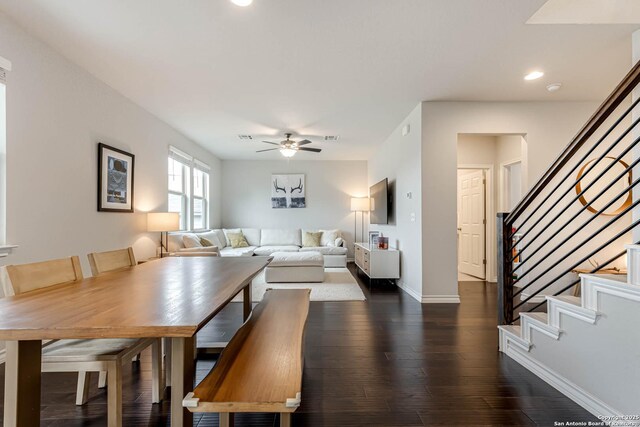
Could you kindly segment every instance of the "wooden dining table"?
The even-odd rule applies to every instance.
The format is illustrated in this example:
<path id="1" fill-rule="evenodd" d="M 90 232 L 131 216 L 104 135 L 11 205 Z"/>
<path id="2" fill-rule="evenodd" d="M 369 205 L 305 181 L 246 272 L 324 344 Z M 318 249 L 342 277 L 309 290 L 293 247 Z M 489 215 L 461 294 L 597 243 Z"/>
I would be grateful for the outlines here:
<path id="1" fill-rule="evenodd" d="M 168 257 L 79 282 L 50 287 L 0 299 L 0 340 L 6 340 L 4 427 L 39 426 L 41 386 L 41 348 L 43 340 L 62 339 L 133 338 L 169 338 L 171 343 L 171 426 L 193 426 L 193 415 L 182 407 L 182 398 L 194 388 L 195 366 L 195 335 L 239 293 L 243 292 L 244 316 L 246 320 L 251 311 L 251 280 L 271 262 L 269 257 Z"/>

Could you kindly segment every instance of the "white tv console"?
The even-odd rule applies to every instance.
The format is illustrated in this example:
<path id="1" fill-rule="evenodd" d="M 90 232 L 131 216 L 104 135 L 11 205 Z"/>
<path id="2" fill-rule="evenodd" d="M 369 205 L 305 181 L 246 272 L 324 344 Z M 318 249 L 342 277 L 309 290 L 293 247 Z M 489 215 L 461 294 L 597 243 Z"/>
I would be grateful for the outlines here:
<path id="1" fill-rule="evenodd" d="M 393 248 L 382 250 L 373 247 L 368 243 L 355 243 L 355 262 L 357 267 L 362 271 L 371 279 L 386 279 L 395 281 L 400 278 L 399 271 L 400 262 L 399 257 L 400 253 L 397 249 Z"/>

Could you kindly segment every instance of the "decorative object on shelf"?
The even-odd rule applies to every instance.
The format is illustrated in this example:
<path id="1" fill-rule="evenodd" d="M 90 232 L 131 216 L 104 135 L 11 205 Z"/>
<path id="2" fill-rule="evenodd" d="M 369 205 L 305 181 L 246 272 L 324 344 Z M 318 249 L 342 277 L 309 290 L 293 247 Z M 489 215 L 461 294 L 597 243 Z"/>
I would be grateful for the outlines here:
<path id="1" fill-rule="evenodd" d="M 147 213 L 147 231 L 152 232 L 161 232 L 160 247 L 161 248 L 160 257 L 162 258 L 166 249 L 167 232 L 180 230 L 180 220 L 179 213 L 168 212 Z"/>
<path id="2" fill-rule="evenodd" d="M 98 211 L 111 212 L 133 212 L 134 180 L 134 165 L 135 155 L 104 144 L 98 143 Z"/>
<path id="3" fill-rule="evenodd" d="M 272 208 L 276 209 L 289 208 L 306 208 L 306 199 L 305 174 L 273 174 L 271 178 L 271 196 Z"/>
<path id="4" fill-rule="evenodd" d="M 388 237 L 385 237 L 381 235 L 381 236 L 378 237 L 378 249 L 384 250 L 388 250 L 389 246 L 389 241 Z"/>
<path id="5" fill-rule="evenodd" d="M 579 170 L 576 179 L 575 190 L 580 202 L 591 213 L 607 216 L 616 216 L 632 205 L 632 193 L 630 187 L 632 183 L 632 173 L 629 169 L 629 165 L 623 161 L 608 156 L 603 158 L 601 162 L 597 162 L 597 159 L 592 159 L 586 162 Z M 602 210 L 616 195 L 621 193 L 626 188 L 630 189 L 620 197 L 606 210 Z M 612 183 L 611 187 L 606 190 L 602 195 L 599 195 L 609 183 Z M 603 174 L 597 183 L 593 184 L 595 179 L 601 174 Z M 616 181 L 613 179 L 621 174 L 624 174 Z"/>
<path id="6" fill-rule="evenodd" d="M 361 239 L 364 239 L 364 212 L 370 212 L 370 199 L 367 197 L 351 197 L 351 211 L 354 212 L 354 243 L 357 242 L 357 230 L 356 232 L 357 224 L 357 213 L 360 212 L 361 214 Z"/>
<path id="7" fill-rule="evenodd" d="M 379 238 L 381 235 L 382 234 L 378 231 L 370 231 L 369 234 L 369 239 L 368 243 L 373 247 L 377 247 L 379 239 Z"/>

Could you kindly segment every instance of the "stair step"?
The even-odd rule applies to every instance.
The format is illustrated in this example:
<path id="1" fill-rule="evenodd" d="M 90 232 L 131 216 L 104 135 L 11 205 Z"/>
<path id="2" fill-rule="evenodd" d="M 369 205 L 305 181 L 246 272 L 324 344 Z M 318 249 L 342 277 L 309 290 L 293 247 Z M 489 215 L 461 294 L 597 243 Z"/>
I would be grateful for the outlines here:
<path id="1" fill-rule="evenodd" d="M 560 295 L 556 296 L 548 296 L 547 299 L 552 300 L 560 301 L 566 304 L 572 305 L 576 306 L 581 307 L 581 299 L 580 297 L 565 295 Z"/>
<path id="2" fill-rule="evenodd" d="M 507 348 L 504 348 L 510 344 L 513 344 L 523 350 L 528 352 L 531 346 L 530 342 L 522 338 L 522 330 L 521 326 L 515 325 L 500 325 L 498 327 L 500 331 L 500 343 L 501 351 L 505 352 Z"/>
<path id="3" fill-rule="evenodd" d="M 558 327 L 550 325 L 548 322 L 548 314 L 543 312 L 534 312 L 530 313 L 521 313 L 522 325 L 523 328 L 522 333 L 522 337 L 531 343 L 531 329 L 534 329 L 554 339 L 559 339 L 560 334 L 560 330 Z"/>
<path id="4" fill-rule="evenodd" d="M 583 307 L 596 311 L 598 307 L 598 294 L 605 293 L 640 302 L 640 285 L 628 283 L 626 281 L 621 280 L 620 276 L 604 275 L 586 275 L 581 276 L 582 296 L 582 303 Z"/>
<path id="5" fill-rule="evenodd" d="M 543 323 L 548 324 L 547 322 L 548 318 L 548 314 L 545 312 L 530 312 L 526 313 L 522 313 L 521 316 L 531 318 Z"/>
<path id="6" fill-rule="evenodd" d="M 584 321 L 591 324 L 595 324 L 598 316 L 597 311 L 582 306 L 581 299 L 580 297 L 562 295 L 560 296 L 547 296 L 549 314 L 548 319 L 548 323 L 549 325 L 560 329 L 560 315 L 561 313 Z"/>

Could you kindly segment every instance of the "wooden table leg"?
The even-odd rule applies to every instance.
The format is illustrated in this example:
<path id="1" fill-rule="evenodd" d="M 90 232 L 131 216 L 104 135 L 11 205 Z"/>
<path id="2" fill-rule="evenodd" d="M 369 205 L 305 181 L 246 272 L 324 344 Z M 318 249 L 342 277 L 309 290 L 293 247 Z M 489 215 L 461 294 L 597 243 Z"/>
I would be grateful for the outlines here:
<path id="1" fill-rule="evenodd" d="M 41 359 L 42 345 L 41 341 L 6 341 L 5 383 L 4 418 L 4 427 L 32 426 L 40 425 L 41 370 Z"/>
<path id="2" fill-rule="evenodd" d="M 249 317 L 251 313 L 252 309 L 252 286 L 251 281 L 247 285 L 243 290 L 243 320 L 246 321 Z"/>
<path id="3" fill-rule="evenodd" d="M 171 338 L 171 361 L 172 365 L 171 374 L 171 427 L 193 427 L 193 414 L 182 406 L 182 401 L 188 392 L 193 391 L 195 375 L 194 344 L 194 337 L 188 338 Z"/>

